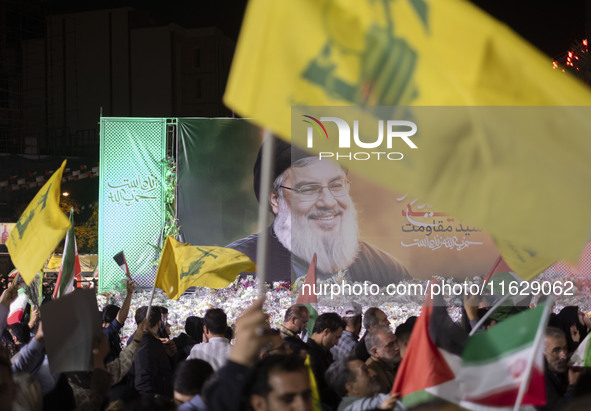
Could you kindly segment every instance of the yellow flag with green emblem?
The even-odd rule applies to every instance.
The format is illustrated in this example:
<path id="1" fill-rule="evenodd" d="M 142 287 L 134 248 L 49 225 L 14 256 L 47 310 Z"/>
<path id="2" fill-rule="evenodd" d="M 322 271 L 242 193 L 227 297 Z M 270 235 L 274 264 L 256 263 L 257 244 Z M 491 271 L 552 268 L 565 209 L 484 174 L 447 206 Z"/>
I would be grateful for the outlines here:
<path id="1" fill-rule="evenodd" d="M 37 273 L 43 266 L 48 257 L 63 238 L 70 227 L 70 221 L 59 207 L 59 203 L 62 174 L 66 164 L 65 159 L 61 166 L 51 177 L 32 200 L 15 225 L 6 243 L 12 261 L 27 285 L 30 285 Z"/>
<path id="2" fill-rule="evenodd" d="M 587 167 L 591 149 L 591 108 L 591 91 L 574 77 L 552 69 L 552 61 L 503 25 L 465 0 L 303 0 L 297 1 L 251 0 L 247 9 L 224 100 L 234 111 L 290 141 L 330 158 L 338 159 L 349 169 L 397 192 L 406 192 L 432 204 L 447 213 L 482 227 L 492 235 L 500 252 L 519 276 L 530 279 L 557 259 L 576 261 L 589 236 L 591 220 L 591 167 Z M 385 137 L 390 130 L 374 121 L 368 129 L 361 129 L 375 106 L 409 108 L 405 110 L 392 110 L 392 117 L 377 117 L 386 120 L 411 120 L 415 125 L 414 148 L 396 138 L 383 138 L 383 145 L 374 144 L 377 125 Z M 323 114 L 322 107 L 334 108 L 346 106 L 357 108 L 340 124 L 336 124 L 345 114 Z M 359 132 L 354 131 L 353 119 L 359 121 Z"/>
<path id="3" fill-rule="evenodd" d="M 314 374 L 312 370 L 310 355 L 307 355 L 305 361 L 305 366 L 307 370 L 310 381 L 311 394 L 312 400 L 312 406 L 314 411 L 322 411 L 322 406 L 321 402 L 318 388 Z"/>
<path id="4" fill-rule="evenodd" d="M 155 285 L 162 290 L 172 299 L 178 299 L 187 288 L 192 287 L 224 288 L 233 282 L 238 274 L 242 272 L 252 272 L 256 271 L 255 263 L 248 257 L 242 253 L 233 249 L 210 246 L 194 246 L 190 244 L 179 242 L 169 235 L 165 242 L 155 280 Z"/>

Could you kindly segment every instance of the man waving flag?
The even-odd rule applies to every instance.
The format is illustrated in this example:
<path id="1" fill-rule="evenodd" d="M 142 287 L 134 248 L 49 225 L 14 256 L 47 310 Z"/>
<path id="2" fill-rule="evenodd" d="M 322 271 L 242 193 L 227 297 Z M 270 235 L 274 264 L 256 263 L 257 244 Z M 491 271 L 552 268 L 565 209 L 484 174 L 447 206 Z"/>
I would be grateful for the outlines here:
<path id="1" fill-rule="evenodd" d="M 61 166 L 45 184 L 33 199 L 20 217 L 10 235 L 6 244 L 13 263 L 26 283 L 30 284 L 45 261 L 62 239 L 72 224 L 59 208 L 60 189 L 62 174 L 66 164 L 65 159 Z"/>

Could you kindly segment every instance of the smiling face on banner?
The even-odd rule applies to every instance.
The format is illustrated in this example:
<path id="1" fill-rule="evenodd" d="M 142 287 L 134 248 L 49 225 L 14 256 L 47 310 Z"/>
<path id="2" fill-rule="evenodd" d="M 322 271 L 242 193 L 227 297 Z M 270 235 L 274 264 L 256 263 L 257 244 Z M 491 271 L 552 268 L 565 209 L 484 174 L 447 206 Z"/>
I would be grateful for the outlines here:
<path id="1" fill-rule="evenodd" d="M 347 268 L 356 257 L 358 245 L 358 231 L 355 206 L 348 192 L 349 184 L 344 170 L 334 161 L 320 161 L 313 156 L 298 161 L 289 169 L 284 172 L 284 179 L 275 197 L 271 199 L 273 211 L 276 215 L 274 227 L 279 240 L 298 257 L 306 261 L 311 261 L 314 253 L 318 256 L 317 268 L 324 272 L 336 272 Z"/>
<path id="2" fill-rule="evenodd" d="M 299 160 L 290 168 L 285 171 L 277 195 L 271 199 L 272 210 L 276 215 L 274 227 L 280 242 L 296 256 L 310 262 L 315 252 L 318 257 L 317 269 L 324 272 L 335 272 L 346 269 L 356 259 L 359 239 L 374 245 L 399 259 L 415 278 L 429 278 L 434 275 L 462 278 L 486 273 L 498 254 L 491 238 L 479 228 L 465 223 L 436 209 L 431 205 L 405 195 L 392 192 L 354 173 L 348 173 L 337 163 L 329 159 L 307 158 Z"/>

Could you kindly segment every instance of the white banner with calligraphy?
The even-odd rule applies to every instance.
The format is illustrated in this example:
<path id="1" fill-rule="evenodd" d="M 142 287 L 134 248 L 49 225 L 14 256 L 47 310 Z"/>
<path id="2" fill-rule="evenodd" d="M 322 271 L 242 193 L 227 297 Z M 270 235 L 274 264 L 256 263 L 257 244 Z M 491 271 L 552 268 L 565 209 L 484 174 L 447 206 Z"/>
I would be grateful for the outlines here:
<path id="1" fill-rule="evenodd" d="M 157 258 L 159 254 L 155 248 L 160 246 L 159 242 L 165 219 L 164 190 L 163 184 L 166 170 L 166 135 L 167 123 L 165 118 L 101 118 L 100 173 L 99 218 L 99 291 L 121 289 L 124 284 L 125 275 L 113 259 L 114 254 L 124 251 L 132 277 L 140 287 L 151 287 L 155 278 Z"/>

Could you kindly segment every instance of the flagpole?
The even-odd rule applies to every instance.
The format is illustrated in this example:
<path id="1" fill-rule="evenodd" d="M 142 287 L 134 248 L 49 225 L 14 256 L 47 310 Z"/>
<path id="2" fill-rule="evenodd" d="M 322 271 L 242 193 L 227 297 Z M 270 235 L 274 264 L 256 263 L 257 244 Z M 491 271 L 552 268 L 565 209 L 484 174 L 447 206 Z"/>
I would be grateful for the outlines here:
<path id="1" fill-rule="evenodd" d="M 149 321 L 151 310 L 153 299 L 155 292 L 156 285 L 156 281 L 155 279 L 154 283 L 148 307 L 146 314 L 146 318 L 148 321 L 149 324 Z"/>
<path id="2" fill-rule="evenodd" d="M 511 297 L 511 293 L 508 293 L 502 297 L 493 307 L 489 309 L 472 329 L 469 334 L 469 337 L 473 336 L 476 332 L 494 311 L 501 305 Z"/>
<path id="3" fill-rule="evenodd" d="M 17 271 L 11 286 L 15 286 L 17 283 L 17 281 L 20 275 L 20 273 L 21 272 Z M 10 276 L 10 273 L 9 274 Z"/>
<path id="4" fill-rule="evenodd" d="M 153 299 L 155 293 L 157 278 L 157 273 L 154 280 L 153 290 L 152 288 L 152 290 L 148 307 L 145 318 L 149 321 L 151 310 Z M 161 251 L 160 260 L 162 257 L 162 252 L 164 251 L 164 247 L 163 243 L 165 240 L 163 239 L 164 233 L 164 227 L 161 232 L 160 241 Z M 130 277 L 131 279 L 131 275 L 129 275 Z"/>
<path id="5" fill-rule="evenodd" d="M 265 128 L 263 132 L 262 163 L 260 186 L 258 216 L 258 230 L 259 234 L 257 246 L 256 264 L 257 268 L 256 274 L 258 281 L 258 292 L 261 297 L 266 294 L 267 253 L 269 214 L 268 208 L 269 206 L 268 198 L 271 191 L 271 177 L 273 174 L 273 166 L 274 140 L 269 129 Z"/>
<path id="6" fill-rule="evenodd" d="M 518 411 L 526 391 L 529 386 L 533 364 L 534 361 L 539 348 L 542 343 L 542 340 L 545 334 L 545 330 L 549 315 L 550 310 L 553 304 L 553 297 L 551 294 L 546 301 L 546 306 L 544 309 L 536 335 L 533 346 L 532 354 L 528 360 L 525 375 L 521 382 L 517 398 L 513 411 Z"/>

